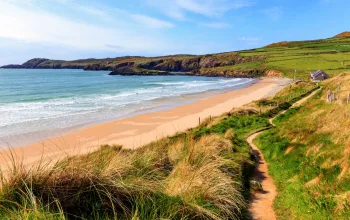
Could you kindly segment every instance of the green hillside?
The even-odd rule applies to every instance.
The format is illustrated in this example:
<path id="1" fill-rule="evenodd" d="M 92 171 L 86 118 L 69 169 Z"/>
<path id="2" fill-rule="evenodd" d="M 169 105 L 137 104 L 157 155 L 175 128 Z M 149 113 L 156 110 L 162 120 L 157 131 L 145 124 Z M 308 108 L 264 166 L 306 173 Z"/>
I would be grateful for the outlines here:
<path id="1" fill-rule="evenodd" d="M 332 38 L 330 39 L 310 41 L 292 42 L 285 42 L 274 44 L 258 49 L 246 51 L 242 51 L 238 54 L 245 57 L 248 56 L 254 56 L 261 55 L 265 57 L 264 62 L 255 68 L 275 69 L 274 70 L 280 71 L 285 75 L 290 77 L 293 76 L 295 68 L 297 71 L 296 77 L 306 78 L 309 72 L 321 69 L 332 75 L 343 72 L 350 69 L 350 38 Z"/>
<path id="2" fill-rule="evenodd" d="M 76 68 L 90 70 L 108 70 L 114 72 L 111 74 L 119 75 L 138 74 L 142 75 L 153 74 L 166 74 L 170 72 L 187 72 L 190 74 L 197 74 L 209 76 L 218 76 L 237 77 L 241 76 L 248 77 L 269 75 L 286 76 L 290 77 L 294 76 L 294 70 L 297 70 L 296 77 L 307 78 L 310 71 L 321 69 L 331 75 L 343 72 L 350 69 L 350 39 L 347 31 L 332 38 L 319 40 L 286 42 L 275 43 L 262 48 L 232 52 L 196 56 L 194 55 L 178 55 L 158 57 L 125 57 L 101 59 L 88 59 L 69 61 L 42 59 L 34 59 L 27 62 L 22 65 L 10 65 L 2 67 L 4 68 Z"/>
<path id="3" fill-rule="evenodd" d="M 262 151 L 269 164 L 270 173 L 278 189 L 278 193 L 275 203 L 275 209 L 280 219 L 350 219 L 350 172 L 349 168 L 350 158 L 350 104 L 347 100 L 350 92 L 350 73 L 345 73 L 323 82 L 324 88 L 306 104 L 301 107 L 290 109 L 284 114 L 278 117 L 274 121 L 277 127 L 265 132 L 255 140 Z M 328 90 L 337 91 L 336 100 L 331 103 L 326 102 L 326 95 Z"/>
<path id="4" fill-rule="evenodd" d="M 294 77 L 294 70 L 297 70 L 296 77 L 305 79 L 309 76 L 309 72 L 321 69 L 328 73 L 332 76 L 350 69 L 350 38 L 343 37 L 345 38 L 333 38 L 321 40 L 290 42 L 284 42 L 272 44 L 265 47 L 251 50 L 238 51 L 236 55 L 246 58 L 261 57 L 263 58 L 257 61 L 246 62 L 239 64 L 208 68 L 201 68 L 200 72 L 205 75 L 212 73 L 222 73 L 231 72 L 236 73 L 254 70 L 262 70 L 265 74 L 270 70 L 274 70 L 281 73 L 285 76 L 290 77 Z"/>

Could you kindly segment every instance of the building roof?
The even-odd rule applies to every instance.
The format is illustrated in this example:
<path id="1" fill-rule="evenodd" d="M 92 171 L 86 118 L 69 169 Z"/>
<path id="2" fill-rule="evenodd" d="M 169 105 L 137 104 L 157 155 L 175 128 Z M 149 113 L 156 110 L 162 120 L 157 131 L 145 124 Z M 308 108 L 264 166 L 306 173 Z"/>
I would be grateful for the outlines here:
<path id="1" fill-rule="evenodd" d="M 322 70 L 318 70 L 314 72 L 311 72 L 310 74 L 312 78 L 316 78 L 320 76 L 327 77 L 329 77 L 329 75 L 323 71 Z"/>

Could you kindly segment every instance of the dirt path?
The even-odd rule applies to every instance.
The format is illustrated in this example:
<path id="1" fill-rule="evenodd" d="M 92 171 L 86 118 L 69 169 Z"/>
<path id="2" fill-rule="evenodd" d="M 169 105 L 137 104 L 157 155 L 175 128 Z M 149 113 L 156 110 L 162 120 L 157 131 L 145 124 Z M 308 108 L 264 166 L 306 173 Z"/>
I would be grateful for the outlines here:
<path id="1" fill-rule="evenodd" d="M 277 191 L 272 179 L 268 173 L 268 167 L 266 162 L 262 153 L 258 148 L 252 141 L 259 135 L 265 131 L 260 131 L 251 135 L 246 139 L 249 144 L 252 148 L 255 156 L 257 160 L 257 165 L 256 169 L 254 173 L 254 177 L 253 179 L 261 184 L 263 190 L 255 193 L 251 195 L 250 201 L 250 205 L 249 209 L 254 220 L 272 220 L 276 219 L 275 213 L 273 207 L 273 203 L 275 198 L 277 194 Z M 291 108 L 300 106 L 319 91 L 321 90 L 319 89 L 311 93 L 311 94 L 296 102 L 291 106 Z M 274 126 L 273 120 L 279 115 L 283 114 L 287 111 L 283 111 L 273 118 L 269 118 L 269 122 Z"/>
<path id="2" fill-rule="evenodd" d="M 255 193 L 251 196 L 250 207 L 249 209 L 253 218 L 253 219 L 262 220 L 266 219 L 267 220 L 271 220 L 276 219 L 275 213 L 273 209 L 273 203 L 274 199 L 277 194 L 277 191 L 272 179 L 268 174 L 268 169 L 267 164 L 262 154 L 258 148 L 252 141 L 259 135 L 265 131 L 261 131 L 252 135 L 247 138 L 247 141 L 252 148 L 256 159 L 257 159 L 257 165 L 256 169 L 254 173 L 254 180 L 258 182 L 262 185 L 262 191 Z"/>
<path id="3" fill-rule="evenodd" d="M 293 108 L 298 107 L 304 103 L 310 98 L 315 95 L 319 90 L 320 92 L 320 89 L 318 89 L 314 91 L 309 95 L 294 103 L 290 108 Z M 274 119 L 280 115 L 284 114 L 287 110 L 285 110 L 281 112 L 276 116 L 274 117 L 269 119 L 269 121 L 271 125 L 276 126 L 273 122 Z"/>
<path id="4" fill-rule="evenodd" d="M 293 107 L 297 107 L 303 104 L 312 97 L 318 92 L 322 89 L 320 88 L 314 91 L 309 95 L 296 102 L 291 106 Z"/>

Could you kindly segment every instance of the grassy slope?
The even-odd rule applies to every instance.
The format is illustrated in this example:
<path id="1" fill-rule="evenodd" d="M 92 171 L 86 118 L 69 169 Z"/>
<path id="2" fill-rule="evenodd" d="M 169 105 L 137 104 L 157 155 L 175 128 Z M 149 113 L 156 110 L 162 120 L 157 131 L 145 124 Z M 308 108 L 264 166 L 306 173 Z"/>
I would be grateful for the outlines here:
<path id="1" fill-rule="evenodd" d="M 308 41 L 292 42 L 283 42 L 270 45 L 262 48 L 233 52 L 214 54 L 201 56 L 181 55 L 158 57 L 132 57 L 99 59 L 90 59 L 71 61 L 63 61 L 49 60 L 40 64 L 39 67 L 53 67 L 59 65 L 63 68 L 78 67 L 82 68 L 93 64 L 97 64 L 112 69 L 118 64 L 128 62 L 134 62 L 136 66 L 140 64 L 146 64 L 153 61 L 166 60 L 161 66 L 165 67 L 174 65 L 175 61 L 181 60 L 188 63 L 192 58 L 210 59 L 214 62 L 220 63 L 220 66 L 211 68 L 201 68 L 199 73 L 208 75 L 223 74 L 228 73 L 228 75 L 239 75 L 243 72 L 249 75 L 260 75 L 267 70 L 275 70 L 280 72 L 289 77 L 293 77 L 294 69 L 298 71 L 296 76 L 304 79 L 308 78 L 310 71 L 321 69 L 325 71 L 331 75 L 335 75 L 350 69 L 350 38 L 328 38 L 330 39 Z M 148 71 L 145 69 L 133 67 L 135 71 Z M 156 73 L 158 70 L 152 70 Z"/>
<path id="2" fill-rule="evenodd" d="M 275 202 L 275 206 L 278 216 L 282 219 L 350 219 L 350 174 L 349 170 L 350 154 L 350 104 L 346 104 L 346 97 L 350 91 L 350 73 L 332 78 L 324 83 L 325 88 L 304 106 L 289 110 L 283 115 L 275 119 L 277 127 L 261 135 L 256 142 L 263 152 L 269 164 L 270 172 L 276 183 L 279 193 Z M 338 100 L 332 104 L 325 102 L 325 94 L 328 89 L 334 90 L 340 85 Z"/>
<path id="3" fill-rule="evenodd" d="M 127 219 L 133 218 L 148 219 L 171 218 L 175 219 L 192 218 L 214 219 L 233 218 L 249 218 L 246 209 L 246 201 L 249 190 L 249 179 L 254 167 L 254 162 L 251 150 L 244 138 L 250 133 L 263 128 L 269 126 L 268 117 L 290 106 L 290 102 L 295 101 L 315 87 L 309 83 L 300 83 L 281 91 L 276 98 L 255 102 L 240 109 L 236 109 L 219 117 L 204 121 L 198 128 L 155 142 L 136 150 L 124 150 L 118 146 L 102 146 L 100 150 L 87 155 L 68 158 L 51 166 L 44 164 L 30 169 L 19 165 L 13 167 L 9 179 L 2 179 L 0 195 L 0 219 L 31 219 L 35 218 L 50 219 L 63 219 L 77 217 L 87 218 L 92 216 L 98 219 L 112 218 Z"/>
<path id="4" fill-rule="evenodd" d="M 237 71 L 253 69 L 263 69 L 281 71 L 285 76 L 292 77 L 294 76 L 294 70 L 297 69 L 296 77 L 305 79 L 309 77 L 309 72 L 321 69 L 332 75 L 340 73 L 350 69 L 350 38 L 332 38 L 330 39 L 310 41 L 290 42 L 284 42 L 275 44 L 262 48 L 251 50 L 241 51 L 237 54 L 243 57 L 259 56 L 263 56 L 265 57 L 264 61 L 256 61 L 230 66 L 211 68 L 212 71 Z M 201 71 L 203 72 L 207 69 L 203 69 Z"/>
<path id="5" fill-rule="evenodd" d="M 282 46 L 278 45 L 269 46 L 251 51 L 244 51 L 238 54 L 242 56 L 247 56 L 262 55 L 266 56 L 266 61 L 258 67 L 263 68 L 263 67 L 280 71 L 287 76 L 292 77 L 294 73 L 294 69 L 297 69 L 297 77 L 304 78 L 308 77 L 308 73 L 318 69 L 322 69 L 331 75 L 343 72 L 346 70 L 350 69 L 350 38 L 331 38 L 331 39 L 311 41 L 291 42 L 283 43 Z"/>

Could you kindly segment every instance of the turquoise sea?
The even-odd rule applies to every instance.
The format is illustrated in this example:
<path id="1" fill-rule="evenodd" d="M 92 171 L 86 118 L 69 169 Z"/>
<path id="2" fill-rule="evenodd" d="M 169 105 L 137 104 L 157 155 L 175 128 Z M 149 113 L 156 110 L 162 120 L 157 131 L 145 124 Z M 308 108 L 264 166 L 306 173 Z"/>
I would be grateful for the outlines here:
<path id="1" fill-rule="evenodd" d="M 92 124 L 115 119 L 129 115 L 157 109 L 168 108 L 190 102 L 196 99 L 203 98 L 203 94 L 223 92 L 229 90 L 242 88 L 254 83 L 254 79 L 242 79 L 216 78 L 193 76 L 109 76 L 107 71 L 89 71 L 65 69 L 61 70 L 13 69 L 0 69 L 0 146 L 11 145 L 16 145 L 12 140 L 25 144 L 22 140 L 29 139 L 44 139 L 53 134 L 57 135 L 67 131 Z"/>

